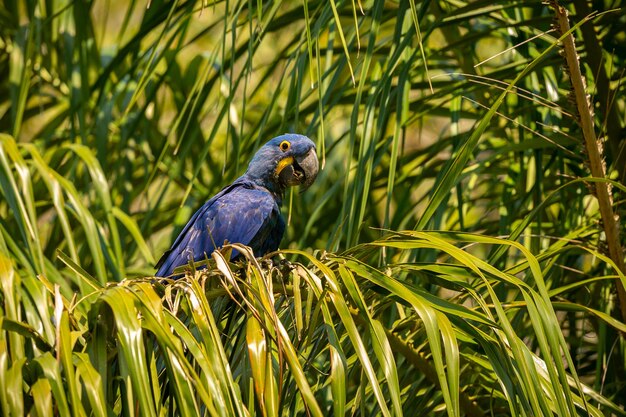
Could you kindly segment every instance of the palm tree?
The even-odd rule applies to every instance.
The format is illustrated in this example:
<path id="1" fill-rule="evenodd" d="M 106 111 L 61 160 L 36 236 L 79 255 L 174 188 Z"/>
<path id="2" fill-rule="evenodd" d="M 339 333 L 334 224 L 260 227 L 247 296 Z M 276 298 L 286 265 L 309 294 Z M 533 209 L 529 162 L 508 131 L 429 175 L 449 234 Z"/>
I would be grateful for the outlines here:
<path id="1" fill-rule="evenodd" d="M 180 2 L 5 2 L 0 14 L 0 163 L 0 320 L 0 406 L 5 415 L 276 415 L 625 416 L 626 311 L 623 220 L 626 185 L 624 125 L 625 12 L 622 2 L 575 0 L 565 8 L 540 2 L 429 1 Z M 206 267 L 175 281 L 153 281 L 154 263 L 197 207 L 243 171 L 251 155 L 267 139 L 287 131 L 306 134 L 316 140 L 323 168 L 313 188 L 287 198 L 288 233 L 273 261 L 248 255 L 243 262 L 227 263 L 229 247 L 205 260 Z"/>

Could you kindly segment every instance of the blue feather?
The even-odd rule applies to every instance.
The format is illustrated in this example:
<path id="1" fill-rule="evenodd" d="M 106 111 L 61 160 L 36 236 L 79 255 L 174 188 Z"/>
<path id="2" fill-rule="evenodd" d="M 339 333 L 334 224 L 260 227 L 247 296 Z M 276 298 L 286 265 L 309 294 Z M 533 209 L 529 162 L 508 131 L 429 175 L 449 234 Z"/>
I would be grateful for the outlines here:
<path id="1" fill-rule="evenodd" d="M 197 262 L 210 256 L 215 249 L 221 247 L 225 242 L 249 245 L 257 257 L 277 249 L 284 234 L 285 224 L 280 212 L 285 185 L 278 181 L 275 171 L 280 160 L 286 157 L 306 155 L 311 149 L 315 150 L 315 145 L 306 136 L 294 135 L 284 135 L 271 140 L 258 151 L 252 160 L 246 173 L 209 200 L 196 212 L 182 230 L 170 249 L 166 251 L 158 263 L 156 276 L 166 277 L 172 274 L 174 269 L 191 261 Z M 280 144 L 287 139 L 291 145 L 289 152 L 280 149 Z M 238 256 L 237 251 L 233 251 L 231 260 Z M 316 166 L 312 176 L 317 174 Z"/>

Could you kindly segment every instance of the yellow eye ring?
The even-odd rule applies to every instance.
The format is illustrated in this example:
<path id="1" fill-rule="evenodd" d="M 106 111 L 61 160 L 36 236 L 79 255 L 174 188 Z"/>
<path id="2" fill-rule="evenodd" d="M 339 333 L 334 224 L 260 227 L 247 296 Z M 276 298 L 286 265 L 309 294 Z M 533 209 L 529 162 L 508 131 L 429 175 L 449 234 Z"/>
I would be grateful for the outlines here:
<path id="1" fill-rule="evenodd" d="M 280 143 L 279 148 L 284 152 L 288 151 L 290 149 L 291 145 L 291 144 L 289 141 L 285 140 Z"/>

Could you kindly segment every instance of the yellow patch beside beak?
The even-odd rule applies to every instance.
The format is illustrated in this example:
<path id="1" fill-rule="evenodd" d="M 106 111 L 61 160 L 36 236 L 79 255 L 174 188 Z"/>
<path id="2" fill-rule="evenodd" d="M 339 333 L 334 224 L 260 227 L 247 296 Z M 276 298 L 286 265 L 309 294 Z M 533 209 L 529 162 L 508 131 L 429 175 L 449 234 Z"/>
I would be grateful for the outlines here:
<path id="1" fill-rule="evenodd" d="M 276 167 L 275 172 L 275 176 L 279 176 L 283 169 L 290 165 L 294 164 L 294 159 L 291 155 L 279 161 Z"/>

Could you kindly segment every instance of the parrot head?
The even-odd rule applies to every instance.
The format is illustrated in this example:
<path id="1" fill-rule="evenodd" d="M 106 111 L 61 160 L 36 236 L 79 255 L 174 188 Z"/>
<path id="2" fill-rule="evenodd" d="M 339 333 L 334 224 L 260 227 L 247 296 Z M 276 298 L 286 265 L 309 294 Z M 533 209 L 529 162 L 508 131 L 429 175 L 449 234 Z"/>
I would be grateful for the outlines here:
<path id="1" fill-rule="evenodd" d="M 303 190 L 309 187 L 314 181 L 317 175 L 319 165 L 316 153 L 316 146 L 308 137 L 296 134 L 285 134 L 272 139 L 259 149 L 250 162 L 246 175 L 273 189 L 283 190 L 290 186 L 301 185 Z"/>

